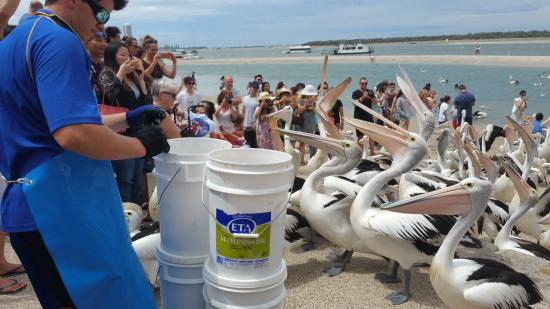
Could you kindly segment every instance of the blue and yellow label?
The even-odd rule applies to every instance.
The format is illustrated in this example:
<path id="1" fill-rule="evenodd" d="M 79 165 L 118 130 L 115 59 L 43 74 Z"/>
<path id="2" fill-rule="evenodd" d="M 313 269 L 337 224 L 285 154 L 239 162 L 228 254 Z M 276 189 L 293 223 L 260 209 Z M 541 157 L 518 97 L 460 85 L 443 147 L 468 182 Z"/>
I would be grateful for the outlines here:
<path id="1" fill-rule="evenodd" d="M 238 269 L 252 269 L 261 268 L 265 266 L 269 259 L 270 251 L 270 234 L 271 212 L 248 214 L 228 214 L 220 209 L 216 209 L 216 249 L 217 255 L 216 262 L 229 268 Z M 259 234 L 257 238 L 235 237 L 234 235 Z"/>

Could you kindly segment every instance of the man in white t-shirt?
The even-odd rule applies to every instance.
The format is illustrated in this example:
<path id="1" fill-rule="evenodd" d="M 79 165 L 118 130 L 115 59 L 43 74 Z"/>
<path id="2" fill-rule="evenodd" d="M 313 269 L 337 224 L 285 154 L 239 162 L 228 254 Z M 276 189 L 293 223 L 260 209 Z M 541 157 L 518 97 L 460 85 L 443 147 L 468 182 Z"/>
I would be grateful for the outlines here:
<path id="1" fill-rule="evenodd" d="M 514 100 L 514 104 L 512 110 L 511 118 L 517 122 L 517 123 L 522 124 L 523 122 L 523 113 L 526 109 L 528 104 L 527 94 L 525 90 L 521 90 L 518 97 Z"/>
<path id="2" fill-rule="evenodd" d="M 186 112 L 190 106 L 197 105 L 202 101 L 202 97 L 199 92 L 194 88 L 196 83 L 193 77 L 188 76 L 183 79 L 184 87 L 179 93 L 176 98 L 176 100 L 179 105 L 179 111 Z"/>
<path id="3" fill-rule="evenodd" d="M 256 109 L 259 105 L 258 99 L 258 95 L 260 84 L 256 81 L 252 81 L 249 85 L 249 95 L 245 96 L 243 100 L 243 104 L 244 126 L 246 127 L 250 126 L 254 127 L 255 118 L 254 115 Z"/>

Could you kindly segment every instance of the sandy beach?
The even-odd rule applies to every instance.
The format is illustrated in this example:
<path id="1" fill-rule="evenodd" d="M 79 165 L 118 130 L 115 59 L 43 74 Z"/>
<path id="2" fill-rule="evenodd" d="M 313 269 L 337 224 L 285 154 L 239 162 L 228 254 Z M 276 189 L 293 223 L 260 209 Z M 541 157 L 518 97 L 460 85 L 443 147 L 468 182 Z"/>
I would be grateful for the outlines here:
<path id="1" fill-rule="evenodd" d="M 395 56 L 375 56 L 375 64 L 435 64 L 458 65 L 508 66 L 509 67 L 538 67 L 543 68 L 550 67 L 550 56 L 500 56 L 446 55 L 438 55 L 422 56 L 418 55 L 410 56 L 397 55 Z M 214 59 L 182 60 L 178 60 L 178 65 L 193 64 L 210 65 L 233 64 L 303 64 L 312 63 L 317 64 L 322 63 L 322 56 L 314 57 L 310 56 L 306 57 L 282 57 L 244 58 Z M 370 57 L 368 56 L 330 56 L 330 63 L 370 63 Z"/>

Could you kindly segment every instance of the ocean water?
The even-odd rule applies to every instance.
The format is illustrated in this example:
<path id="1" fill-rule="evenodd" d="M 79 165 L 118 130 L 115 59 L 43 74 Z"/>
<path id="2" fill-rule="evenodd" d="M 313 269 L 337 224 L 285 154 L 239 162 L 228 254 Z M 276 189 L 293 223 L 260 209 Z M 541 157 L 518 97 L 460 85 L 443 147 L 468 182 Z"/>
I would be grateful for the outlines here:
<path id="1" fill-rule="evenodd" d="M 408 73 L 416 88 L 420 89 L 428 82 L 432 84 L 432 89 L 438 90 L 439 98 L 447 94 L 453 98 L 457 94 L 453 85 L 459 82 L 465 84 L 468 90 L 476 96 L 476 110 L 487 111 L 488 117 L 483 121 L 503 125 L 505 116 L 510 114 L 514 98 L 518 96 L 520 90 L 524 89 L 528 92 L 529 102 L 527 113 L 543 112 L 546 116 L 550 116 L 550 80 L 537 76 L 544 71 L 550 72 L 550 68 L 530 68 L 499 66 L 467 65 L 419 65 L 410 64 L 402 66 Z M 317 86 L 321 76 L 321 63 L 317 64 L 194 64 L 190 61 L 178 66 L 178 76 L 187 75 L 195 71 L 198 89 L 204 97 L 216 97 L 219 91 L 219 80 L 222 75 L 230 74 L 234 77 L 236 86 L 245 96 L 246 86 L 256 73 L 261 73 L 265 81 L 269 81 L 273 90 L 280 80 L 290 87 L 300 82 Z M 327 81 L 332 87 L 350 75 L 353 80 L 343 96 L 349 96 L 358 86 L 359 77 L 368 76 L 370 89 L 374 88 L 382 80 L 395 81 L 395 76 L 399 69 L 396 64 L 351 64 L 335 63 L 331 64 L 329 60 Z M 232 52 L 237 52 L 239 58 L 253 58 L 279 56 L 281 54 L 265 48 L 252 48 L 222 49 L 228 59 L 236 57 Z M 440 54 L 445 54 L 444 48 L 450 48 L 445 44 L 401 44 L 404 48 L 392 50 L 393 46 L 386 45 L 388 54 L 426 54 L 422 50 L 429 50 L 432 45 L 438 46 Z M 489 47 L 494 48 L 495 54 L 502 54 L 509 50 L 521 51 L 521 44 L 492 44 L 481 48 L 484 53 Z M 549 49 L 544 48 L 545 44 L 530 43 L 524 53 L 538 55 L 550 55 Z M 346 114 L 351 115 L 353 107 L 350 102 L 343 100 Z M 521 81 L 519 85 L 510 85 L 507 78 L 511 72 L 514 79 Z M 200 50 L 201 57 L 209 58 L 207 50 Z M 449 80 L 448 85 L 438 82 L 441 77 Z M 313 51 L 311 55 L 320 55 Z"/>

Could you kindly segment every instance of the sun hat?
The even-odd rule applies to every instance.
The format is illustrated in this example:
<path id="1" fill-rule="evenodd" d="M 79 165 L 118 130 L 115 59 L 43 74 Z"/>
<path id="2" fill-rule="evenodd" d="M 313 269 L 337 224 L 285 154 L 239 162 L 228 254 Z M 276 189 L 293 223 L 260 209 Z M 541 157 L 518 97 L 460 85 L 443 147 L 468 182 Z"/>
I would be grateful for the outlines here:
<path id="1" fill-rule="evenodd" d="M 298 92 L 299 94 L 307 96 L 314 96 L 318 94 L 315 87 L 312 85 L 306 85 L 305 88 Z"/>
<path id="2" fill-rule="evenodd" d="M 259 102 L 261 100 L 271 100 L 275 99 L 274 97 L 270 96 L 269 92 L 261 92 L 258 98 Z"/>
<path id="3" fill-rule="evenodd" d="M 284 93 L 292 94 L 291 93 L 291 92 L 288 88 L 284 87 L 280 88 L 280 89 L 276 91 L 276 96 L 279 97 Z"/>

